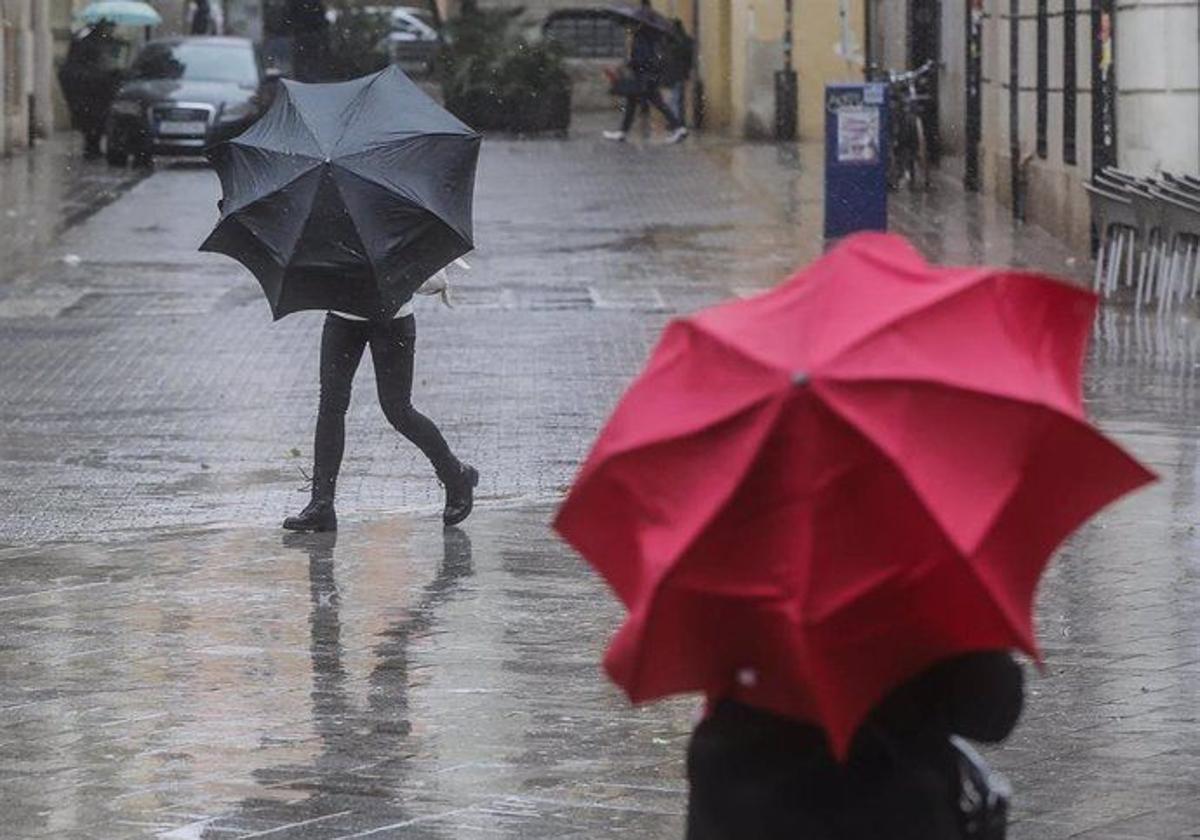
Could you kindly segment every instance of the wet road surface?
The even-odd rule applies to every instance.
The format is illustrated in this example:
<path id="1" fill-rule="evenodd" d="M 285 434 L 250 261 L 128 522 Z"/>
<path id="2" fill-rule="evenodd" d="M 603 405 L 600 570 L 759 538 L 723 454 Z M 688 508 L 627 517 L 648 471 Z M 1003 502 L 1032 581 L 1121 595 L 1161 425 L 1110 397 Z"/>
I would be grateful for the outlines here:
<path id="1" fill-rule="evenodd" d="M 82 143 L 77 134 L 62 133 L 40 142 L 36 154 L 20 154 L 0 159 L 0 255 L 0 284 L 37 269 L 41 252 L 52 244 L 65 231 L 84 222 L 105 206 L 116 200 L 146 175 L 146 171 L 110 168 L 102 161 L 83 161 L 78 154 Z"/>
<path id="2" fill-rule="evenodd" d="M 280 537 L 274 523 L 300 504 L 316 401 L 317 314 L 272 323 L 257 286 L 232 263 L 194 250 L 215 217 L 216 177 L 201 167 L 170 165 L 35 252 L 35 267 L 0 285 L 0 553 L 0 809 L 15 837 L 681 837 L 682 760 L 693 709 L 691 700 L 631 710 L 599 674 L 598 659 L 619 611 L 600 583 L 548 534 L 547 521 L 594 433 L 669 317 L 772 284 L 819 251 L 820 213 L 813 152 L 716 142 L 615 146 L 584 136 L 568 141 L 487 141 L 480 174 L 477 223 L 480 248 L 457 286 L 457 309 L 421 300 L 416 402 L 484 474 L 479 513 L 444 538 L 435 516 L 441 493 L 426 464 L 384 424 L 364 371 L 350 412 L 338 539 Z M 1163 475 L 1161 483 L 1108 512 L 1071 541 L 1052 568 L 1039 606 L 1047 669 L 1031 675 L 1026 719 L 1011 742 L 992 754 L 1017 786 L 1017 840 L 1156 840 L 1200 834 L 1200 733 L 1193 701 L 1200 681 L 1196 410 L 1200 331 L 1190 318 L 1156 320 L 1109 309 L 1100 319 L 1087 382 L 1088 405 L 1103 425 Z M 1001 209 L 942 185 L 936 196 L 899 196 L 892 219 L 935 258 L 1020 263 L 1086 277 L 1087 266 L 1037 230 L 1012 228 Z"/>

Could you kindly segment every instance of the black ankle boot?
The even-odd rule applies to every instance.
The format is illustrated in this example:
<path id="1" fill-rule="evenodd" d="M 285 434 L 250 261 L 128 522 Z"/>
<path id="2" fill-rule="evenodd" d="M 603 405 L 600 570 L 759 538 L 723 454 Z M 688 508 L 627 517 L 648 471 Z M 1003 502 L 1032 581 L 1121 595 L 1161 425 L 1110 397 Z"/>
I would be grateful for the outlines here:
<path id="1" fill-rule="evenodd" d="M 329 532 L 337 530 L 337 519 L 332 499 L 318 499 L 314 498 L 298 515 L 286 518 L 283 523 L 283 528 L 288 530 L 310 532 Z"/>
<path id="2" fill-rule="evenodd" d="M 473 492 L 479 480 L 478 470 L 466 463 L 459 463 L 453 475 L 442 478 L 446 491 L 446 500 L 443 517 L 445 527 L 452 527 L 464 521 L 473 510 Z"/>

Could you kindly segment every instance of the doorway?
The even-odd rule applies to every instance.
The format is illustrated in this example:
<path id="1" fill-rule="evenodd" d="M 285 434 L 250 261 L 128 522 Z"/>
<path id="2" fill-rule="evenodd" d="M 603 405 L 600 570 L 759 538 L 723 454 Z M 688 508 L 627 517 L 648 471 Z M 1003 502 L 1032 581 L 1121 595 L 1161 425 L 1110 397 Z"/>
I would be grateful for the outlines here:
<path id="1" fill-rule="evenodd" d="M 942 59 L 942 15 L 941 0 L 910 0 L 908 7 L 908 18 L 907 25 L 908 41 L 907 48 L 909 69 L 914 69 L 932 60 L 936 67 L 928 87 L 930 99 L 926 104 L 924 120 L 928 133 L 929 152 L 931 163 L 938 164 L 941 152 L 941 138 L 939 114 L 939 78 Z"/>

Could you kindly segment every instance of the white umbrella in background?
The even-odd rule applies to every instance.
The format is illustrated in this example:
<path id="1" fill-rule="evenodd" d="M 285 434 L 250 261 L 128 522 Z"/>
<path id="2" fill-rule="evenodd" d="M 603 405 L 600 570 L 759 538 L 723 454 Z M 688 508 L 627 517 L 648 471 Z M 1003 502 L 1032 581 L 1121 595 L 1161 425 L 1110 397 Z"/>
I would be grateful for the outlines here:
<path id="1" fill-rule="evenodd" d="M 109 21 L 116 25 L 146 27 L 157 26 L 162 22 L 162 18 L 154 8 L 146 3 L 135 0 L 97 0 L 83 9 L 77 18 L 84 23 L 95 24 L 103 20 Z"/>

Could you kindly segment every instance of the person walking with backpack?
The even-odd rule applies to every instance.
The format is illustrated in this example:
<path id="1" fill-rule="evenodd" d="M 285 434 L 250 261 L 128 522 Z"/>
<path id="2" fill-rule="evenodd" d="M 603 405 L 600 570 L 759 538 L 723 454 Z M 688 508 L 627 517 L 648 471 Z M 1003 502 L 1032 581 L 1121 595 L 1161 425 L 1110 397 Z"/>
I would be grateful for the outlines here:
<path id="1" fill-rule="evenodd" d="M 687 34 L 682 21 L 676 17 L 672 22 L 672 33 L 667 39 L 665 68 L 663 80 L 664 85 L 670 89 L 671 98 L 669 103 L 682 125 L 687 125 L 686 108 L 686 90 L 693 71 L 694 63 L 694 40 Z"/>
<path id="2" fill-rule="evenodd" d="M 663 28 L 655 24 L 662 19 L 651 9 L 649 0 L 642 0 L 640 8 L 628 18 L 632 31 L 627 67 L 631 75 L 624 90 L 625 99 L 623 120 L 619 130 L 604 132 L 604 138 L 620 143 L 626 139 L 640 105 L 647 104 L 657 109 L 665 118 L 669 133 L 668 142 L 674 143 L 682 141 L 689 133 L 679 116 L 663 100 L 660 89 L 663 83 L 665 35 Z"/>

